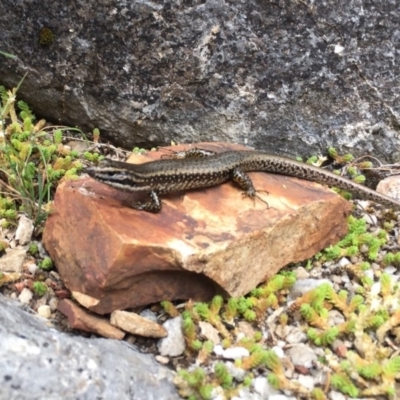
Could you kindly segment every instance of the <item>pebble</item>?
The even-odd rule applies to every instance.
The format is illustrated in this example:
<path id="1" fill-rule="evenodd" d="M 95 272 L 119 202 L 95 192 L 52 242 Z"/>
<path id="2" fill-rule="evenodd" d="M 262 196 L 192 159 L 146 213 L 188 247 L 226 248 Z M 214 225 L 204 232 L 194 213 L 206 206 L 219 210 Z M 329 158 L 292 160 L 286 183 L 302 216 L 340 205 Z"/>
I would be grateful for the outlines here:
<path id="1" fill-rule="evenodd" d="M 331 278 L 331 280 L 334 284 L 339 285 L 342 283 L 342 277 L 338 275 L 332 275 Z"/>
<path id="2" fill-rule="evenodd" d="M 314 389 L 315 384 L 313 376 L 300 374 L 298 377 L 298 382 L 302 385 L 307 389 L 311 391 L 312 390 Z"/>
<path id="3" fill-rule="evenodd" d="M 311 368 L 316 360 L 317 362 L 317 357 L 315 353 L 312 348 L 304 344 L 298 344 L 293 346 L 287 350 L 287 354 L 290 358 L 293 364 L 303 366 L 307 368 Z"/>
<path id="4" fill-rule="evenodd" d="M 343 274 L 341 277 L 342 284 L 343 283 L 345 284 L 350 282 L 350 279 L 348 275 L 347 274 Z"/>
<path id="5" fill-rule="evenodd" d="M 222 346 L 223 345 L 217 344 L 219 345 L 215 345 L 213 349 L 214 354 L 219 355 L 217 356 L 222 356 L 223 352 L 224 352 L 224 350 Z"/>
<path id="6" fill-rule="evenodd" d="M 30 274 L 34 276 L 36 273 L 38 269 L 38 268 L 37 264 L 33 262 L 30 262 L 26 264 L 26 268 L 27 268 Z"/>
<path id="7" fill-rule="evenodd" d="M 388 266 L 384 269 L 384 273 L 385 272 L 388 274 L 392 275 L 396 273 L 397 272 L 397 268 L 393 267 L 395 266 L 390 265 Z"/>
<path id="8" fill-rule="evenodd" d="M 33 298 L 33 294 L 31 290 L 27 288 L 24 288 L 21 292 L 19 296 L 18 297 L 19 301 L 23 304 L 29 304 L 32 298 Z"/>
<path id="9" fill-rule="evenodd" d="M 179 316 L 168 320 L 162 325 L 167 331 L 169 335 L 164 338 L 160 339 L 157 344 L 158 352 L 163 356 L 175 357 L 183 354 L 185 347 L 185 341 L 184 336 L 182 330 L 182 318 L 183 317 Z"/>
<path id="10" fill-rule="evenodd" d="M 260 395 L 262 399 L 270 399 L 270 396 L 274 395 L 278 395 L 281 393 L 269 385 L 267 378 L 263 377 L 257 377 L 253 380 L 252 384 L 255 392 L 259 394 Z"/>
<path id="11" fill-rule="evenodd" d="M 301 280 L 308 279 L 310 275 L 304 267 L 299 267 L 293 271 L 295 275 L 297 280 Z"/>
<path id="12" fill-rule="evenodd" d="M 250 338 L 254 336 L 255 332 L 254 328 L 252 326 L 249 322 L 245 321 L 239 321 L 237 324 L 237 328 L 239 332 L 244 334 L 246 337 Z"/>
<path id="13" fill-rule="evenodd" d="M 233 347 L 226 349 L 224 349 L 221 355 L 224 359 L 234 359 L 232 360 L 240 359 L 244 357 L 249 357 L 250 353 L 246 348 L 240 347 Z"/>
<path id="14" fill-rule="evenodd" d="M 292 327 L 288 325 L 278 325 L 276 328 L 274 333 L 281 338 L 285 338 L 286 339 L 292 329 Z"/>
<path id="15" fill-rule="evenodd" d="M 170 359 L 167 357 L 159 355 L 156 355 L 155 358 L 159 363 L 165 365 L 169 363 Z"/>
<path id="16" fill-rule="evenodd" d="M 11 249 L 7 249 L 4 255 L 0 259 L 0 271 L 5 272 L 23 272 L 23 265 L 26 255 L 26 249 L 20 246 Z"/>
<path id="17" fill-rule="evenodd" d="M 48 303 L 48 304 L 52 312 L 56 311 L 59 303 L 59 300 L 55 297 L 51 297 Z"/>
<path id="18" fill-rule="evenodd" d="M 57 274 L 59 273 L 55 271 L 51 271 L 50 274 L 55 280 L 60 281 L 61 281 L 61 278 L 59 274 Z"/>
<path id="19" fill-rule="evenodd" d="M 343 257 L 339 260 L 338 265 L 340 267 L 344 267 L 348 265 L 349 263 L 350 265 L 350 260 L 345 257 Z"/>
<path id="20" fill-rule="evenodd" d="M 286 337 L 286 339 L 287 343 L 292 344 L 302 343 L 307 341 L 308 340 L 307 335 L 303 330 L 297 327 L 293 327 L 290 332 Z"/>
<path id="21" fill-rule="evenodd" d="M 213 327 L 210 323 L 204 321 L 200 321 L 199 324 L 201 336 L 212 342 L 215 345 L 220 343 L 220 339 L 218 330 Z"/>
<path id="22" fill-rule="evenodd" d="M 346 396 L 340 392 L 336 391 L 330 391 L 328 395 L 328 398 L 331 400 L 346 400 Z"/>
<path id="23" fill-rule="evenodd" d="M 288 396 L 281 394 L 276 394 L 278 395 L 273 395 L 269 396 L 268 400 L 297 400 L 296 398 L 292 396 Z"/>
<path id="24" fill-rule="evenodd" d="M 281 357 L 281 359 L 285 357 L 285 354 L 282 348 L 283 347 L 275 346 L 272 349 L 276 354 L 280 359 Z"/>
<path id="25" fill-rule="evenodd" d="M 143 310 L 139 315 L 144 318 L 148 319 L 154 322 L 158 323 L 157 316 L 154 312 L 147 308 Z"/>
<path id="26" fill-rule="evenodd" d="M 42 305 L 38 307 L 37 311 L 38 315 L 44 318 L 49 319 L 51 318 L 51 308 L 47 305 Z"/>
<path id="27" fill-rule="evenodd" d="M 339 310 L 333 309 L 328 312 L 328 321 L 329 325 L 333 327 L 345 322 L 345 319 L 343 315 Z"/>
<path id="28" fill-rule="evenodd" d="M 46 296 L 43 296 L 37 300 L 36 303 L 36 308 L 38 308 L 40 306 L 47 304 L 47 300 Z"/>
<path id="29" fill-rule="evenodd" d="M 20 245 L 24 245 L 28 244 L 31 240 L 34 228 L 32 221 L 23 214 L 21 216 L 20 214 L 18 226 L 15 233 L 15 238 L 19 243 Z"/>
<path id="30" fill-rule="evenodd" d="M 248 388 L 243 388 L 239 390 L 238 396 L 234 396 L 230 399 L 233 400 L 264 400 L 260 395 L 256 393 L 252 393 Z"/>
<path id="31" fill-rule="evenodd" d="M 294 300 L 308 292 L 324 283 L 328 283 L 328 284 L 332 285 L 331 281 L 327 279 L 302 279 L 304 280 L 299 280 L 295 282 L 295 283 L 290 290 L 288 298 L 288 300 Z"/>
<path id="32" fill-rule="evenodd" d="M 242 382 L 244 379 L 247 373 L 244 369 L 236 367 L 231 361 L 227 361 L 225 364 L 226 367 L 228 371 L 237 382 Z"/>

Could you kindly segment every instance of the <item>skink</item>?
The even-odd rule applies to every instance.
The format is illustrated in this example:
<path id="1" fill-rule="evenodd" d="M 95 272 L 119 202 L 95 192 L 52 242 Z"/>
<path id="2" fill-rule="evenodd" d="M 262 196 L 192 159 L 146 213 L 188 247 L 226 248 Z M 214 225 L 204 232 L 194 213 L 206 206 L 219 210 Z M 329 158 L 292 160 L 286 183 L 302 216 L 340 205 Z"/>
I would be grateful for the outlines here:
<path id="1" fill-rule="evenodd" d="M 129 192 L 141 192 L 148 193 L 150 198 L 149 202 L 128 204 L 133 208 L 150 212 L 159 212 L 161 208 L 161 202 L 158 196 L 163 194 L 213 186 L 231 180 L 235 182 L 244 190 L 246 195 L 252 198 L 257 194 L 251 180 L 245 172 L 256 171 L 262 171 L 295 177 L 340 188 L 349 191 L 357 198 L 370 200 L 400 211 L 400 202 L 359 184 L 320 168 L 275 155 L 257 151 L 228 151 L 220 153 L 215 153 L 195 148 L 188 151 L 178 154 L 178 158 L 158 160 L 141 164 L 133 164 L 106 159 L 100 162 L 98 166 L 89 168 L 85 171 L 94 179 L 121 190 Z"/>

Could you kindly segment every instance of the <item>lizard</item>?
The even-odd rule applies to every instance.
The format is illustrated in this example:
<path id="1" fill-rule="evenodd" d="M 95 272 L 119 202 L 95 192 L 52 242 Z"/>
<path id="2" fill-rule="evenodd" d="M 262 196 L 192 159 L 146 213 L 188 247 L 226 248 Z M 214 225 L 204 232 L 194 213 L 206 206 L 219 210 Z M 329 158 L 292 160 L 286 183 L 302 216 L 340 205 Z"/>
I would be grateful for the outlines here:
<path id="1" fill-rule="evenodd" d="M 255 171 L 261 171 L 284 175 L 298 178 L 340 188 L 350 192 L 356 197 L 373 201 L 392 209 L 400 210 L 400 201 L 380 193 L 326 170 L 287 158 L 253 150 L 237 150 L 218 153 L 196 148 L 176 153 L 173 159 L 162 159 L 141 164 L 134 164 L 108 159 L 101 160 L 98 166 L 87 168 L 86 172 L 93 178 L 112 187 L 128 192 L 139 192 L 148 193 L 149 201 L 142 203 L 128 203 L 131 208 L 155 213 L 161 211 L 162 204 L 159 196 L 164 194 L 214 186 L 232 180 L 242 188 L 246 196 L 254 199 L 256 192 L 250 177 L 245 173 Z"/>

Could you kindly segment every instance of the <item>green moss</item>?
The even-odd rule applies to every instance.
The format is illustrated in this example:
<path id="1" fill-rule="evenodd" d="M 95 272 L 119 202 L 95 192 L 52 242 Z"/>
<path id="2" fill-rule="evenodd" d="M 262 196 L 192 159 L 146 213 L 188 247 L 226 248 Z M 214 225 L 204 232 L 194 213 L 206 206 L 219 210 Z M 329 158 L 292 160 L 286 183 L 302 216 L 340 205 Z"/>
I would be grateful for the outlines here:
<path id="1" fill-rule="evenodd" d="M 346 375 L 338 374 L 333 374 L 331 378 L 331 383 L 333 387 L 339 391 L 352 397 L 358 397 L 359 395 L 359 391 L 358 389 L 351 381 Z"/>
<path id="2" fill-rule="evenodd" d="M 33 290 L 38 296 L 42 296 L 46 293 L 48 289 L 46 284 L 43 282 L 37 281 L 33 283 Z"/>
<path id="3" fill-rule="evenodd" d="M 39 248 L 37 244 L 35 243 L 31 243 L 29 246 L 28 252 L 32 255 L 35 255 L 39 253 Z"/>
<path id="4" fill-rule="evenodd" d="M 53 268 L 53 264 L 52 260 L 48 257 L 45 257 L 39 264 L 40 269 L 49 270 Z"/>

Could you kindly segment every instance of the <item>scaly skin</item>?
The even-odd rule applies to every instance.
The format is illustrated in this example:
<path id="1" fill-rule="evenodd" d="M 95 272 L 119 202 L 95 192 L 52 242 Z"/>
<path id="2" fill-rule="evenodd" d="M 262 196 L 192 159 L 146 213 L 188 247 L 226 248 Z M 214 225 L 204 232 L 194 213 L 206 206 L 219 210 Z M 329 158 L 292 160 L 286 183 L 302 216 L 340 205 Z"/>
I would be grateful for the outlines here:
<path id="1" fill-rule="evenodd" d="M 147 203 L 130 204 L 131 207 L 144 211 L 157 212 L 161 210 L 161 204 L 157 195 L 162 194 L 212 186 L 220 184 L 229 180 L 233 180 L 241 186 L 249 197 L 254 197 L 256 193 L 252 183 L 246 172 L 261 171 L 295 177 L 340 188 L 349 191 L 357 198 L 370 200 L 400 211 L 400 202 L 361 185 L 322 169 L 286 158 L 256 151 L 228 151 L 220 153 L 207 152 L 200 149 L 193 149 L 180 154 L 183 158 L 163 159 L 142 164 L 132 164 L 109 160 L 102 161 L 99 166 L 87 169 L 87 173 L 93 178 L 118 189 L 130 192 L 145 192 L 149 193 L 151 200 Z"/>

